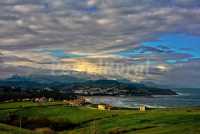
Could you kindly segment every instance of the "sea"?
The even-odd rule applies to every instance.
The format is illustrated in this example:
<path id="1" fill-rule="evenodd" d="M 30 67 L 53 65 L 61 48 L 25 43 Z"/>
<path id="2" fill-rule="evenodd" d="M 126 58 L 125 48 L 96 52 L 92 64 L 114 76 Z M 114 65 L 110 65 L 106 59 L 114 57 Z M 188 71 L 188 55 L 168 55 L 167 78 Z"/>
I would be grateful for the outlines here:
<path id="1" fill-rule="evenodd" d="M 142 97 L 128 96 L 130 97 L 123 96 L 119 97 L 107 96 L 98 96 L 88 97 L 87 99 L 91 102 L 95 104 L 103 103 L 118 107 L 123 107 L 136 108 L 142 105 L 144 105 L 150 108 L 168 108 L 195 107 L 199 107 L 200 105 L 200 89 L 181 89 L 177 90 L 173 90 L 176 91 L 178 95 L 158 95 L 150 97 Z"/>

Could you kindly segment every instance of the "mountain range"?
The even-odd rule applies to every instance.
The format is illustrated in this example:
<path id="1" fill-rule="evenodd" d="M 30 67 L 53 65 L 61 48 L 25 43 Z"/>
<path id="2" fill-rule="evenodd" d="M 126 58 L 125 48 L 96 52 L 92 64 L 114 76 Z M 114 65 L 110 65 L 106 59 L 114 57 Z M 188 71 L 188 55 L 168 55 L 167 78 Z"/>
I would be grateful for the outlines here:
<path id="1" fill-rule="evenodd" d="M 90 77 L 87 78 L 77 77 L 66 75 L 39 75 L 21 76 L 15 75 L 10 78 L 2 80 L 0 80 L 0 87 L 10 87 L 19 88 L 23 90 L 55 90 L 60 91 L 64 93 L 72 93 L 78 95 L 86 95 L 84 96 L 99 95 L 103 96 L 105 95 L 114 96 L 118 96 L 122 95 L 127 96 L 141 96 L 160 95 L 176 95 L 176 92 L 175 92 L 170 89 L 165 89 L 157 87 L 153 84 L 149 85 L 150 84 L 146 85 L 142 83 L 135 83 L 125 80 L 117 80 L 99 79 L 95 80 L 90 78 Z"/>

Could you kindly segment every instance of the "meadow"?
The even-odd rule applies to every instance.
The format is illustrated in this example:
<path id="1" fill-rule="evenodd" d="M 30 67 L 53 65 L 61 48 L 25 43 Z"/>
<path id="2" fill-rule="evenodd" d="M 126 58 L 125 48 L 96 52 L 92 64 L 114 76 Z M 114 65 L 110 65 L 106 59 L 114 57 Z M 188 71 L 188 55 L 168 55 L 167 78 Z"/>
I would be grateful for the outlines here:
<path id="1" fill-rule="evenodd" d="M 168 109 L 155 109 L 149 110 L 145 112 L 140 112 L 137 110 L 121 110 L 101 111 L 94 108 L 89 107 L 85 106 L 74 107 L 63 105 L 61 105 L 61 102 L 55 103 L 54 105 L 50 104 L 38 105 L 40 104 L 29 102 L 18 102 L 14 103 L 0 103 L 0 134 L 41 134 L 45 131 L 50 134 L 112 134 L 175 134 L 200 134 L 200 108 L 190 108 Z"/>

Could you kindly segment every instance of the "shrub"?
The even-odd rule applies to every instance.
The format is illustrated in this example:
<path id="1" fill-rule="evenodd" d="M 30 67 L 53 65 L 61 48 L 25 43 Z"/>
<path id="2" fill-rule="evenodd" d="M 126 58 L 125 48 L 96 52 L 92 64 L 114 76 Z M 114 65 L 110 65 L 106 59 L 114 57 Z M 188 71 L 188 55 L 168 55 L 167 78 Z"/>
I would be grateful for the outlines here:
<path id="1" fill-rule="evenodd" d="M 52 129 L 48 128 L 39 128 L 35 129 L 35 132 L 43 134 L 55 134 L 55 133 Z"/>

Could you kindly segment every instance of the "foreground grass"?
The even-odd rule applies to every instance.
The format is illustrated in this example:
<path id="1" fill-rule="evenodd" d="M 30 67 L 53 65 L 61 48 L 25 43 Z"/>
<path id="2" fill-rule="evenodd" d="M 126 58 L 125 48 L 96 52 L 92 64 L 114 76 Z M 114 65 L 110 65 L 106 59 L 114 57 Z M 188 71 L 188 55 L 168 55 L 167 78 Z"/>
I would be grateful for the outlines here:
<path id="1" fill-rule="evenodd" d="M 199 134 L 200 132 L 200 128 L 197 126 L 200 126 L 200 115 L 199 111 L 192 111 L 188 112 L 188 110 L 171 110 L 167 111 L 161 110 L 154 110 L 156 111 L 151 111 L 144 113 L 135 112 L 123 113 L 118 116 L 114 117 L 110 119 L 105 119 L 107 118 L 98 121 L 92 122 L 86 127 L 75 130 L 64 132 L 61 134 L 66 134 L 70 133 L 74 134 L 83 132 L 88 134 L 92 132 L 95 133 L 101 134 L 111 133 L 109 134 L 127 133 L 134 134 L 132 133 L 143 134 L 167 134 L 171 133 L 182 134 Z"/>
<path id="2" fill-rule="evenodd" d="M 3 124 L 0 124 L 0 134 L 35 134 L 35 133 L 29 130 L 23 129 L 22 129 L 15 127 Z"/>
<path id="3" fill-rule="evenodd" d="M 171 109 L 162 109 L 152 110 L 145 112 L 139 112 L 135 110 L 123 110 L 105 111 L 101 111 L 85 107 L 78 107 L 56 106 L 43 107 L 41 106 L 19 108 L 15 105 L 15 109 L 0 110 L 0 123 L 7 119 L 10 113 L 14 113 L 19 117 L 23 119 L 35 120 L 40 119 L 47 119 L 52 122 L 61 122 L 65 123 L 67 122 L 75 125 L 75 127 L 69 128 L 64 129 L 66 130 L 57 131 L 57 133 L 62 134 L 167 134 L 171 133 L 182 134 L 200 134 L 200 109 L 195 108 Z M 0 134 L 17 134 L 21 132 L 20 134 L 24 134 L 35 133 L 33 130 L 21 129 L 3 124 L 0 124 Z M 14 106 L 13 104 L 8 104 L 7 107 L 12 106 Z M 29 102 L 29 106 L 31 105 Z M 0 106 L 1 109 L 1 103 Z"/>

